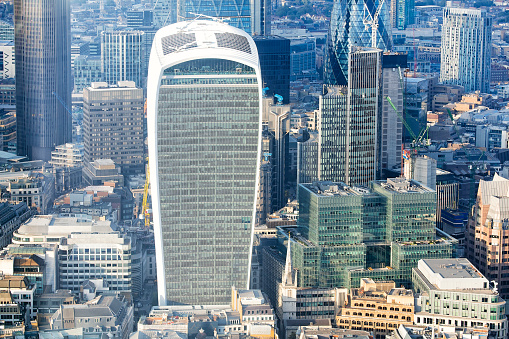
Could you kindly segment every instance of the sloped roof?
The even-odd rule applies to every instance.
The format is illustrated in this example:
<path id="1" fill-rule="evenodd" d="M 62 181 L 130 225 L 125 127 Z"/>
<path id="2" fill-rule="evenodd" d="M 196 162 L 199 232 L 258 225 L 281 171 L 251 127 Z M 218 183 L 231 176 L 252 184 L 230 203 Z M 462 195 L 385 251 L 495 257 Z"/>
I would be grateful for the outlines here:
<path id="1" fill-rule="evenodd" d="M 502 177 L 497 174 L 495 174 L 492 181 L 480 180 L 479 188 L 481 195 L 481 201 L 483 205 L 488 205 L 490 200 L 490 196 L 497 196 L 501 197 L 504 196 L 508 196 L 509 186 L 509 180 Z"/>

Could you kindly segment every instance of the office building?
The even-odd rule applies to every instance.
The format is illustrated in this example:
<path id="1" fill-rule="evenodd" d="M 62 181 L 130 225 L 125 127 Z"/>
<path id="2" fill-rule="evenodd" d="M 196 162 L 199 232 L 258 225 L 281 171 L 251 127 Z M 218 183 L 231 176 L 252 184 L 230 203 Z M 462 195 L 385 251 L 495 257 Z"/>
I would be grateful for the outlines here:
<path id="1" fill-rule="evenodd" d="M 154 3 L 153 14 L 153 25 L 158 29 L 177 22 L 177 0 L 161 0 Z"/>
<path id="2" fill-rule="evenodd" d="M 261 76 L 256 45 L 247 33 L 228 25 L 212 21 L 197 20 L 193 22 L 184 22 L 165 27 L 156 33 L 150 59 L 147 96 L 149 152 L 157 266 L 159 305 L 175 303 L 196 304 L 220 304 L 228 301 L 231 285 L 248 287 L 252 236 L 256 210 L 256 195 L 261 155 Z"/>
<path id="3" fill-rule="evenodd" d="M 74 59 L 73 71 L 74 81 L 74 93 L 82 93 L 84 89 L 88 87 L 93 83 L 102 81 L 101 58 L 97 56 L 80 55 Z"/>
<path id="4" fill-rule="evenodd" d="M 277 300 L 276 313 L 281 322 L 281 326 L 283 334 L 292 320 L 332 319 L 333 319 L 338 309 L 344 306 L 347 301 L 347 289 L 331 287 L 324 287 L 320 288 L 316 287 L 298 287 L 297 280 L 298 270 L 293 269 L 291 250 L 291 242 L 289 242 L 286 257 L 284 270 L 278 285 L 277 295 L 271 297 L 275 300 Z"/>
<path id="5" fill-rule="evenodd" d="M 151 10 L 146 10 L 141 9 L 137 10 L 128 10 L 126 14 L 127 23 L 127 27 L 133 28 L 146 27 L 152 26 L 153 20 L 153 11 Z"/>
<path id="6" fill-rule="evenodd" d="M 68 110 L 71 105 L 71 92 L 70 11 L 70 2 L 65 0 L 52 1 L 46 0 L 15 0 L 14 4 L 16 77 L 17 153 L 32 160 L 43 160 L 47 161 L 51 159 L 51 152 L 55 146 L 71 142 L 72 134 L 71 122 L 72 118 Z"/>
<path id="7" fill-rule="evenodd" d="M 480 91 L 483 93 L 489 93 L 491 66 L 491 52 L 492 18 L 483 10 L 477 9 L 455 8 L 448 7 L 444 9 L 444 16 L 442 28 L 440 81 L 447 84 L 453 84 L 463 86 L 466 92 Z"/>
<path id="8" fill-rule="evenodd" d="M 498 293 L 496 286 L 490 286 L 490 282 L 465 258 L 456 259 L 423 259 L 418 261 L 418 266 L 413 269 L 412 276 L 414 288 L 419 294 L 417 301 L 415 317 L 415 324 L 437 328 L 442 327 L 456 327 L 472 329 L 487 329 L 490 338 L 507 338 L 508 328 L 508 321 L 506 315 L 506 302 Z"/>
<path id="9" fill-rule="evenodd" d="M 427 113 L 431 106 L 430 97 L 430 89 L 433 85 L 431 79 L 406 77 L 405 90 L 405 104 L 406 120 L 409 127 L 416 136 L 420 135 L 422 130 L 426 128 L 427 118 Z M 412 142 L 414 138 L 409 131 L 405 128 L 404 135 L 405 141 Z"/>
<path id="10" fill-rule="evenodd" d="M 269 97 L 279 93 L 283 98 L 282 104 L 289 104 L 290 100 L 290 40 L 282 37 L 274 36 L 258 36 L 253 37 L 257 48 L 260 61 L 260 65 L 262 76 L 263 88 L 269 88 L 265 91 L 265 95 Z"/>
<path id="11" fill-rule="evenodd" d="M 403 288 L 396 288 L 394 281 L 375 281 L 368 278 L 363 278 L 360 283 L 360 288 L 354 288 L 350 289 L 346 305 L 340 308 L 336 318 L 336 323 L 338 328 L 349 329 L 358 329 L 368 331 L 376 338 L 383 338 L 402 325 L 412 325 L 414 318 L 414 294 L 411 290 Z"/>
<path id="12" fill-rule="evenodd" d="M 385 181 L 375 181 L 370 184 L 370 189 L 363 187 L 351 187 L 341 183 L 321 182 L 299 185 L 299 213 L 298 228 L 288 226 L 279 228 L 280 245 L 291 242 L 292 264 L 298 270 L 297 287 L 358 287 L 362 278 L 370 278 L 380 280 L 394 280 L 397 286 L 402 285 L 411 287 L 411 270 L 420 258 L 447 258 L 452 256 L 454 239 L 436 239 L 435 231 L 436 192 L 416 182 L 394 177 Z"/>
<path id="13" fill-rule="evenodd" d="M 142 86 L 142 51 L 143 31 L 116 31 L 112 32 L 101 32 L 101 69 L 103 81 L 111 85 L 115 85 L 120 81 L 134 81 L 136 86 Z"/>
<path id="14" fill-rule="evenodd" d="M 365 185 L 377 178 L 380 172 L 380 160 L 379 147 L 380 143 L 379 114 L 382 98 L 381 99 L 382 51 L 378 49 L 354 47 L 349 55 L 349 81 L 348 86 L 328 86 L 323 88 L 325 93 L 320 99 L 319 136 L 319 169 L 318 176 L 319 180 L 344 182 L 349 185 Z"/>
<path id="15" fill-rule="evenodd" d="M 15 79 L 11 78 L 7 79 L 0 80 L 0 104 L 3 105 L 7 105 L 7 106 L 15 111 L 16 103 L 16 92 Z M 16 151 L 16 148 L 13 150 Z"/>
<path id="16" fill-rule="evenodd" d="M 15 77 L 15 52 L 14 41 L 3 41 L 2 42 L 0 38 L 0 79 L 6 79 Z"/>
<path id="17" fill-rule="evenodd" d="M 290 79 L 291 81 L 307 79 L 312 80 L 317 80 L 319 77 L 316 68 L 316 56 L 317 52 L 316 45 L 316 38 L 298 38 L 290 40 Z"/>
<path id="18" fill-rule="evenodd" d="M 144 110 L 144 97 L 143 90 L 135 85 L 134 81 L 121 81 L 115 86 L 104 83 L 94 83 L 85 89 L 83 95 L 83 129 L 84 151 L 84 161 L 89 163 L 99 159 L 110 159 L 120 166 L 124 174 L 137 174 L 144 173 L 144 139 L 143 132 Z"/>
<path id="19" fill-rule="evenodd" d="M 33 211 L 31 211 L 25 203 L 11 204 L 3 201 L 0 205 L 0 215 L 2 215 L 2 219 L 0 219 L 0 229 L 1 233 L 0 242 L 0 246 L 1 248 L 5 247 L 11 243 L 13 235 L 13 232 L 17 230 L 20 226 L 24 222 L 33 215 Z"/>
<path id="20" fill-rule="evenodd" d="M 306 183 L 310 183 L 318 178 L 318 174 L 319 162 L 318 160 L 320 143 L 319 142 L 319 133 L 315 132 L 308 132 L 308 137 L 310 138 L 304 139 L 304 138 L 297 142 L 297 184 Z"/>
<path id="21" fill-rule="evenodd" d="M 271 167 L 270 191 L 271 199 L 271 209 L 270 213 L 283 207 L 286 203 L 284 187 L 286 183 L 286 161 L 288 154 L 290 126 L 290 105 L 272 104 L 274 98 L 270 97 L 263 99 L 263 110 L 262 121 L 263 129 L 262 133 L 263 141 L 263 159 L 270 163 Z"/>
<path id="22" fill-rule="evenodd" d="M 21 246 L 26 249 L 37 244 L 43 244 L 47 246 L 56 245 L 58 249 L 58 260 L 53 262 L 53 276 L 57 272 L 56 277 L 59 288 L 70 290 L 75 293 L 80 292 L 80 287 L 86 280 L 103 278 L 112 291 L 131 291 L 131 242 L 129 237 L 125 237 L 114 230 L 110 221 L 93 221 L 91 217 L 84 215 L 73 217 L 65 217 L 54 215 L 40 215 L 32 218 L 18 229 L 13 236 L 13 243 Z M 50 280 L 51 275 L 46 274 Z"/>
<path id="23" fill-rule="evenodd" d="M 53 151 L 51 159 L 50 164 L 57 167 L 79 167 L 83 166 L 84 145 L 79 143 L 74 144 L 72 143 L 67 143 L 62 145 L 56 146 L 55 151 Z"/>
<path id="24" fill-rule="evenodd" d="M 115 182 L 116 186 L 120 186 L 120 187 L 124 185 L 124 177 L 121 173 L 120 167 L 114 163 L 111 159 L 97 159 L 90 163 L 86 162 L 83 171 L 83 180 L 86 185 L 94 186 L 98 186 L 103 185 L 108 182 L 110 183 Z"/>
<path id="25" fill-rule="evenodd" d="M 407 26 L 415 23 L 415 0 L 390 0 L 390 17 L 392 28 L 395 28 L 399 30 L 403 30 L 407 28 Z"/>
<path id="26" fill-rule="evenodd" d="M 390 4 L 385 0 L 379 11 L 378 22 L 378 26 L 376 29 L 376 42 L 374 46 L 372 43 L 372 27 L 365 26 L 364 21 L 366 18 L 371 19 L 372 17 L 379 8 L 381 1 L 362 1 L 358 2 L 351 0 L 347 0 L 336 3 L 332 10 L 330 27 L 325 54 L 324 73 L 324 82 L 328 85 L 338 85 L 345 86 L 348 82 L 349 54 L 350 50 L 353 46 L 362 47 L 372 47 L 384 50 L 390 50 L 392 45 L 392 38 L 389 8 Z"/>
<path id="27" fill-rule="evenodd" d="M 177 8 L 176 21 L 170 21 L 176 17 L 171 13 L 167 14 L 166 24 L 194 19 L 198 16 L 202 15 L 206 17 L 214 17 L 226 22 L 231 26 L 241 29 L 250 35 L 270 35 L 271 31 L 270 24 L 271 2 L 266 0 L 256 0 L 252 1 L 246 0 L 217 0 L 205 1 L 201 0 L 197 1 L 186 0 L 184 1 L 166 0 L 167 2 L 174 1 L 174 4 L 168 4 L 173 8 Z"/>
<path id="28" fill-rule="evenodd" d="M 0 40 L 14 40 L 15 37 L 14 32 L 14 26 L 4 21 L 0 20 Z"/>
<path id="29" fill-rule="evenodd" d="M 403 124 L 402 120 L 404 111 L 404 93 L 405 87 L 403 73 L 407 66 L 407 55 L 394 53 L 384 53 L 382 57 L 382 96 L 381 111 L 379 116 L 381 129 L 380 150 L 380 161 L 381 171 L 387 170 L 401 165 L 401 153 L 403 137 Z M 397 111 L 395 111 L 387 98 L 389 97 Z"/>
<path id="30" fill-rule="evenodd" d="M 509 252 L 504 248 L 508 245 L 509 230 L 507 226 L 507 220 L 506 216 L 509 211 L 509 205 L 506 204 L 509 200 L 509 180 L 495 174 L 492 181 L 480 180 L 477 195 L 477 199 L 473 207 L 472 215 L 469 219 L 466 234 L 466 251 L 467 257 L 479 270 L 489 281 L 493 280 L 498 283 L 500 296 L 505 299 L 509 297 Z"/>
<path id="31" fill-rule="evenodd" d="M 15 146 L 16 142 L 16 116 L 14 111 L 9 111 L 4 109 L 0 109 L 0 151 L 6 152 L 12 149 L 13 145 Z M 0 92 L 3 90 L 0 86 Z"/>

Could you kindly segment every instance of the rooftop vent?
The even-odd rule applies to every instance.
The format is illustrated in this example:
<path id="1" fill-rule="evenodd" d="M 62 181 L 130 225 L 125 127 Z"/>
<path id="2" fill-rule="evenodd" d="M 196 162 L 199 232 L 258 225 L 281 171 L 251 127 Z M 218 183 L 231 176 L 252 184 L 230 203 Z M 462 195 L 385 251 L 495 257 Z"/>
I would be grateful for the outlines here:
<path id="1" fill-rule="evenodd" d="M 162 38 L 161 41 L 163 53 L 165 55 L 184 49 L 192 48 L 197 47 L 196 38 L 194 33 L 178 33 L 176 34 L 170 35 Z"/>
<path id="2" fill-rule="evenodd" d="M 230 33 L 215 33 L 216 38 L 218 47 L 233 49 L 243 52 L 251 54 L 251 50 L 250 45 L 248 39 L 244 36 L 236 34 Z"/>

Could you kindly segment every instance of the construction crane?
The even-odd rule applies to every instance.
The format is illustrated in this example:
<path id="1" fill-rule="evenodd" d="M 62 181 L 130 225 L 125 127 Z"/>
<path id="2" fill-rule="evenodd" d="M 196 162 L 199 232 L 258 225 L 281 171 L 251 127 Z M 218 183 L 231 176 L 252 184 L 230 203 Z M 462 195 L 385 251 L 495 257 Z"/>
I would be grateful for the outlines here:
<path id="1" fill-rule="evenodd" d="M 458 131 L 457 124 L 456 126 L 455 121 L 451 111 L 448 107 L 447 110 L 447 111 L 455 130 L 457 136 L 459 137 L 460 135 Z"/>
<path id="2" fill-rule="evenodd" d="M 53 94 L 61 104 L 71 116 L 72 118 L 72 112 L 68 107 L 64 101 L 56 92 L 52 92 L 52 96 Z"/>
<path id="3" fill-rule="evenodd" d="M 148 192 L 150 181 L 150 176 L 149 159 L 150 158 L 146 157 L 147 164 L 146 171 L 146 178 L 144 186 L 143 198 L 142 205 L 142 211 L 144 218 L 144 223 L 146 228 L 149 228 L 150 224 L 150 216 L 148 210 Z M 147 111 L 147 100 L 145 100 L 144 109 L 144 114 L 146 117 Z"/>
<path id="4" fill-rule="evenodd" d="M 263 98 L 264 97 L 266 97 L 267 93 L 267 92 L 269 89 L 269 87 L 266 87 L 262 89 Z"/>
<path id="5" fill-rule="evenodd" d="M 367 11 L 367 15 L 364 16 L 363 23 L 365 25 L 365 29 L 367 30 L 371 27 L 371 47 L 376 48 L 377 46 L 377 41 L 376 37 L 379 25 L 379 16 L 383 5 L 385 0 L 381 0 L 381 1 L 378 7 L 373 15 L 372 16 L 368 8 L 365 1 L 364 4 L 365 14 Z"/>
<path id="6" fill-rule="evenodd" d="M 142 206 L 143 211 L 142 211 L 144 218 L 144 223 L 146 228 L 149 228 L 150 224 L 150 216 L 148 210 L 148 193 L 150 177 L 150 171 L 148 163 L 147 162 L 146 180 L 145 180 L 143 197 Z M 148 157 L 147 160 L 148 162 Z"/>

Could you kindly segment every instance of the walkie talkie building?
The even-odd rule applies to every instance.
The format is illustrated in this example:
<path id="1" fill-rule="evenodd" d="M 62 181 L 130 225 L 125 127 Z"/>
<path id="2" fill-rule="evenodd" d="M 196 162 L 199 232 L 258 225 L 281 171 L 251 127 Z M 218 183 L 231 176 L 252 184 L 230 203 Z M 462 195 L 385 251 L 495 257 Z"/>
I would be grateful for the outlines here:
<path id="1" fill-rule="evenodd" d="M 261 121 L 261 76 L 256 45 L 247 33 L 223 23 L 204 20 L 177 23 L 163 28 L 156 33 L 150 59 L 147 92 L 148 123 L 152 202 L 155 234 L 159 304 L 229 304 L 232 284 L 243 289 L 248 287 L 260 155 Z"/>

